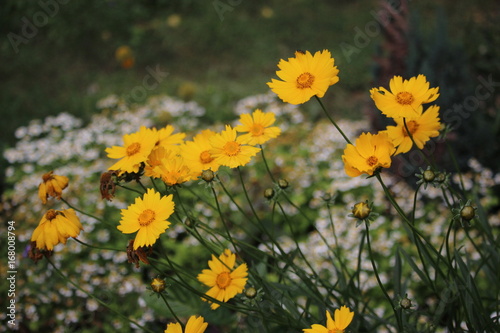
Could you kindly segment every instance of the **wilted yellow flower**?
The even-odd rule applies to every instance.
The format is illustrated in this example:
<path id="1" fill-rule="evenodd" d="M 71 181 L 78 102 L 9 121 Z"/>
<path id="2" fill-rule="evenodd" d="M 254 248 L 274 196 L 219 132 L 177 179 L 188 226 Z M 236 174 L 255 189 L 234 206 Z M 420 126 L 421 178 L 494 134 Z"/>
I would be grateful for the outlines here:
<path id="1" fill-rule="evenodd" d="M 210 269 L 204 269 L 197 277 L 198 280 L 207 286 L 212 288 L 205 294 L 222 302 L 226 302 L 244 290 L 246 284 L 248 272 L 247 269 L 247 265 L 244 263 L 235 268 L 236 256 L 229 249 L 225 249 L 223 253 L 217 258 L 212 254 L 212 260 L 207 261 Z M 212 303 L 210 307 L 214 310 L 218 308 L 220 304 Z"/>
<path id="2" fill-rule="evenodd" d="M 114 146 L 105 150 L 107 153 L 109 158 L 116 159 L 121 159 L 110 167 L 107 170 L 119 170 L 122 172 L 138 172 L 140 163 L 147 161 L 149 155 L 155 146 L 155 145 L 158 140 L 158 133 L 152 130 L 142 126 L 139 131 L 134 133 L 123 136 L 124 146 Z"/>
<path id="3" fill-rule="evenodd" d="M 401 76 L 394 76 L 389 82 L 391 92 L 382 87 L 370 89 L 371 97 L 374 101 L 378 109 L 387 116 L 393 118 L 399 118 L 404 117 L 408 119 L 419 117 L 422 111 L 420 107 L 423 104 L 429 103 L 437 99 L 439 88 L 429 88 L 429 83 L 424 75 L 421 74 L 416 77 L 413 77 L 408 80 L 403 80 Z"/>
<path id="4" fill-rule="evenodd" d="M 380 167 L 387 168 L 391 166 L 391 157 L 395 150 L 394 145 L 386 133 L 380 133 L 373 135 L 370 133 L 364 133 L 356 140 L 355 145 L 348 144 L 344 151 L 344 155 L 342 155 L 342 159 L 344 162 L 344 169 L 348 176 L 355 177 L 364 173 L 369 175 L 373 175 L 373 172 Z"/>
<path id="5" fill-rule="evenodd" d="M 430 140 L 430 138 L 438 136 L 441 125 L 439 117 L 439 106 L 433 105 L 424 112 L 415 118 L 406 120 L 406 125 L 415 143 L 419 149 L 423 148 L 426 142 Z M 404 125 L 405 118 L 398 118 L 394 120 L 398 126 L 388 126 L 385 131 L 393 143 L 396 148 L 397 146 L 396 154 L 408 152 L 412 148 L 413 143 Z"/>
<path id="6" fill-rule="evenodd" d="M 273 79 L 267 84 L 275 94 L 285 102 L 293 104 L 301 104 L 306 102 L 313 96 L 323 97 L 329 87 L 339 81 L 338 70 L 334 63 L 334 59 L 328 50 L 318 51 L 313 55 L 308 51 L 295 51 L 295 58 L 289 58 L 288 61 L 281 59 L 277 66 L 281 69 L 275 73 L 283 81 Z"/>
<path id="7" fill-rule="evenodd" d="M 257 154 L 261 149 L 246 144 L 248 140 L 244 140 L 241 136 L 237 138 L 237 131 L 228 125 L 226 125 L 226 129 L 220 133 L 215 134 L 210 140 L 212 148 L 209 152 L 215 159 L 218 164 L 234 168 L 239 166 L 243 166 L 250 162 L 251 158 Z"/>
<path id="8" fill-rule="evenodd" d="M 251 115 L 247 114 L 242 114 L 239 120 L 242 125 L 235 126 L 236 132 L 248 133 L 241 135 L 242 140 L 247 140 L 250 145 L 262 144 L 273 138 L 276 138 L 281 132 L 280 127 L 272 126 L 275 121 L 275 116 L 272 112 L 265 113 L 258 109 L 256 109 Z"/>
<path id="9" fill-rule="evenodd" d="M 39 224 L 32 234 L 31 241 L 36 243 L 36 248 L 43 250 L 44 249 L 51 251 L 55 245 L 61 243 L 66 244 L 67 239 L 70 237 L 77 237 L 83 229 L 78 217 L 73 209 L 57 210 L 49 209 L 42 218 Z"/>
<path id="10" fill-rule="evenodd" d="M 339 309 L 336 309 L 334 315 L 334 321 L 329 312 L 330 311 L 326 311 L 327 320 L 326 327 L 322 325 L 317 324 L 313 324 L 310 329 L 303 329 L 303 333 L 343 333 L 352 321 L 354 314 L 347 306 L 343 306 Z"/>
<path id="11" fill-rule="evenodd" d="M 122 219 L 117 229 L 126 234 L 137 232 L 133 247 L 134 250 L 140 247 L 153 245 L 162 233 L 169 227 L 170 223 L 168 219 L 174 211 L 174 204 L 172 194 L 163 197 L 153 189 L 148 189 L 147 193 L 142 198 L 136 198 L 134 204 L 129 205 L 129 207 L 121 210 Z"/>
<path id="12" fill-rule="evenodd" d="M 208 325 L 208 323 L 204 322 L 204 318 L 201 316 L 197 317 L 195 316 L 191 316 L 186 324 L 186 326 L 184 332 L 182 330 L 182 326 L 178 323 L 172 323 L 168 324 L 166 329 L 163 333 L 204 333 Z"/>
<path id="13" fill-rule="evenodd" d="M 61 199 L 62 192 L 68 185 L 69 179 L 65 176 L 54 175 L 52 170 L 51 172 L 46 173 L 42 176 L 43 182 L 39 186 L 38 191 L 38 195 L 41 200 L 43 204 L 46 204 L 48 196 L 53 197 Z"/>

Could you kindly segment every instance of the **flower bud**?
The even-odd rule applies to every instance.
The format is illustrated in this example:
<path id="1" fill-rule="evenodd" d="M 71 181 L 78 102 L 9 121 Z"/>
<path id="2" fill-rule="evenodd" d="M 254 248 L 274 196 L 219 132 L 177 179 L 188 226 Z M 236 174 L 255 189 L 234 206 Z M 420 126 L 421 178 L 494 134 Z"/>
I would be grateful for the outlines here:
<path id="1" fill-rule="evenodd" d="M 212 181 L 215 177 L 215 173 L 211 170 L 203 170 L 201 176 L 202 179 L 208 183 Z"/>
<path id="2" fill-rule="evenodd" d="M 264 197 L 269 200 L 273 198 L 275 194 L 275 191 L 271 188 L 267 188 L 264 192 Z"/>
<path id="3" fill-rule="evenodd" d="M 367 204 L 369 203 L 364 202 L 360 202 L 356 204 L 355 204 L 352 210 L 352 213 L 354 217 L 362 220 L 367 218 L 370 215 L 371 211 L 370 205 Z"/>
<path id="4" fill-rule="evenodd" d="M 425 170 L 423 173 L 423 180 L 428 183 L 432 182 L 436 178 L 436 174 L 431 170 Z"/>
<path id="5" fill-rule="evenodd" d="M 255 298 L 257 294 L 257 290 L 253 287 L 251 287 L 249 288 L 244 290 L 244 293 L 246 297 L 251 299 Z"/>
<path id="6" fill-rule="evenodd" d="M 465 205 L 460 211 L 460 217 L 464 220 L 468 221 L 472 220 L 475 216 L 475 208 L 469 205 Z"/>
<path id="7" fill-rule="evenodd" d="M 278 181 L 278 185 L 281 189 L 285 189 L 288 188 L 289 184 L 287 180 L 285 179 L 279 179 Z"/>
<path id="8" fill-rule="evenodd" d="M 157 293 L 160 293 L 164 291 L 166 286 L 165 280 L 164 280 L 160 278 L 153 278 L 153 279 L 150 285 L 152 290 Z"/>
<path id="9" fill-rule="evenodd" d="M 400 300 L 400 304 L 401 308 L 408 310 L 409 309 L 412 307 L 412 302 L 406 295 L 404 298 Z"/>
<path id="10" fill-rule="evenodd" d="M 435 175 L 435 181 L 439 183 L 441 183 L 445 181 L 446 180 L 446 176 L 445 173 L 441 172 L 440 172 Z"/>

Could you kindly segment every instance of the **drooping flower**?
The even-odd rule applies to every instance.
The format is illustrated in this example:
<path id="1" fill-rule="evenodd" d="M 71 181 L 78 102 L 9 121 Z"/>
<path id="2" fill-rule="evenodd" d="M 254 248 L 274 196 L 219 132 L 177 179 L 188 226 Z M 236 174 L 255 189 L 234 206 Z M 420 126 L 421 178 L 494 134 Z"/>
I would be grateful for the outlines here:
<path id="1" fill-rule="evenodd" d="M 210 140 L 212 148 L 209 152 L 215 159 L 218 164 L 234 168 L 239 166 L 243 166 L 250 162 L 251 158 L 257 154 L 261 149 L 248 145 L 247 144 L 247 140 L 243 140 L 241 136 L 238 137 L 235 129 L 228 125 L 226 125 L 226 129 L 220 133 L 215 134 Z"/>
<path id="2" fill-rule="evenodd" d="M 374 135 L 370 133 L 364 133 L 356 140 L 355 145 L 349 144 L 346 147 L 342 156 L 345 172 L 352 177 L 356 177 L 362 174 L 372 175 L 375 170 L 381 167 L 386 168 L 390 167 L 391 163 L 391 157 L 396 149 L 386 133 L 382 132 Z"/>
<path id="3" fill-rule="evenodd" d="M 38 195 L 41 200 L 43 204 L 46 204 L 48 196 L 53 197 L 61 199 L 62 192 L 68 185 L 69 179 L 65 176 L 54 175 L 52 170 L 51 172 L 46 173 L 42 176 L 43 182 L 39 184 L 38 191 Z"/>
<path id="4" fill-rule="evenodd" d="M 149 246 L 153 245 L 159 237 L 169 227 L 170 222 L 167 220 L 174 211 L 174 203 L 172 199 L 172 194 L 161 197 L 161 194 L 150 188 L 142 198 L 136 198 L 134 204 L 129 205 L 129 207 L 121 210 L 122 217 L 119 225 L 117 229 L 126 234 L 137 232 L 132 249 L 136 250 L 140 247 Z"/>
<path id="5" fill-rule="evenodd" d="M 144 175 L 148 177 L 161 178 L 161 171 L 159 167 L 164 159 L 168 159 L 171 156 L 175 156 L 175 154 L 172 150 L 166 149 L 163 145 L 153 150 L 148 157 L 144 171 Z"/>
<path id="6" fill-rule="evenodd" d="M 395 147 L 397 147 L 396 154 L 408 152 L 413 146 L 412 138 L 419 149 L 423 148 L 426 142 L 430 140 L 430 138 L 438 136 L 441 125 L 439 117 L 439 106 L 433 105 L 424 112 L 415 118 L 410 119 L 402 118 L 395 119 L 397 126 L 388 126 L 386 129 L 387 134 L 392 141 Z M 406 121 L 406 128 L 404 124 Z"/>
<path id="7" fill-rule="evenodd" d="M 168 324 L 166 329 L 163 333 L 204 333 L 208 325 L 208 323 L 204 322 L 204 318 L 201 316 L 197 317 L 193 315 L 189 319 L 186 325 L 184 332 L 183 331 L 181 325 L 178 323 L 172 323 Z"/>
<path id="8" fill-rule="evenodd" d="M 347 306 L 343 306 L 339 309 L 335 309 L 334 318 L 333 320 L 328 310 L 326 313 L 327 321 L 325 326 L 318 324 L 313 324 L 310 329 L 303 329 L 303 333 L 340 333 L 345 332 L 345 330 L 349 325 L 352 321 L 354 314 Z"/>
<path id="9" fill-rule="evenodd" d="M 31 242 L 36 242 L 36 248 L 43 250 L 43 249 L 52 251 L 54 246 L 60 243 L 66 244 L 67 239 L 70 237 L 77 237 L 83 228 L 78 217 L 73 209 L 59 210 L 50 209 L 45 213 L 36 229 L 35 229 L 31 238 Z"/>
<path id="10" fill-rule="evenodd" d="M 279 98 L 288 103 L 293 104 L 301 104 L 306 102 L 313 96 L 323 97 L 329 87 L 339 81 L 338 70 L 334 63 L 334 59 L 327 49 L 322 51 L 318 51 L 313 55 L 308 51 L 295 51 L 295 58 L 289 58 L 288 61 L 281 59 L 277 66 L 281 69 L 275 73 L 282 81 L 274 79 L 267 83 L 273 92 L 277 94 Z"/>
<path id="11" fill-rule="evenodd" d="M 199 177 L 202 173 L 203 170 L 211 170 L 215 172 L 219 169 L 220 165 L 215 159 L 210 152 L 212 148 L 210 141 L 210 137 L 214 136 L 216 133 L 210 130 L 206 130 L 195 136 L 192 141 L 187 141 L 181 150 L 181 155 L 183 156 L 185 164 L 189 167 L 194 177 Z"/>
<path id="12" fill-rule="evenodd" d="M 114 159 L 121 159 L 112 166 L 107 169 L 110 170 L 119 170 L 123 172 L 138 172 L 140 164 L 148 159 L 148 157 L 158 140 L 158 136 L 157 132 L 142 126 L 139 131 L 131 134 L 123 135 L 124 146 L 114 146 L 105 150 L 108 154 L 108 157 Z"/>
<path id="13" fill-rule="evenodd" d="M 210 269 L 205 269 L 196 277 L 200 282 L 211 288 L 207 291 L 206 295 L 216 299 L 222 302 L 227 302 L 227 301 L 243 291 L 246 283 L 248 274 L 247 265 L 244 263 L 235 268 L 234 268 L 236 261 L 236 255 L 226 248 L 223 253 L 218 258 L 212 255 L 212 260 L 207 261 Z M 210 307 L 214 310 L 218 308 L 220 304 L 212 303 Z"/>
<path id="14" fill-rule="evenodd" d="M 421 74 L 416 77 L 413 77 L 408 80 L 403 80 L 402 76 L 394 76 L 389 83 L 391 92 L 382 87 L 370 89 L 371 97 L 374 101 L 378 109 L 387 116 L 393 118 L 399 118 L 403 117 L 410 119 L 417 117 L 421 114 L 422 110 L 420 107 L 423 104 L 429 103 L 437 99 L 439 87 L 429 89 L 429 83 L 424 75 Z"/>
<path id="15" fill-rule="evenodd" d="M 280 127 L 272 126 L 275 121 L 275 116 L 272 112 L 265 113 L 258 109 L 256 109 L 251 115 L 247 114 L 242 114 L 239 120 L 242 125 L 235 126 L 236 131 L 246 133 L 241 136 L 243 140 L 248 140 L 248 144 L 253 145 L 262 144 L 273 138 L 276 138 L 281 132 Z"/>
<path id="16" fill-rule="evenodd" d="M 190 170 L 184 162 L 182 156 L 173 155 L 167 158 L 162 159 L 161 164 L 157 168 L 162 180 L 166 185 L 171 186 L 178 185 L 190 180 L 194 178 Z"/>

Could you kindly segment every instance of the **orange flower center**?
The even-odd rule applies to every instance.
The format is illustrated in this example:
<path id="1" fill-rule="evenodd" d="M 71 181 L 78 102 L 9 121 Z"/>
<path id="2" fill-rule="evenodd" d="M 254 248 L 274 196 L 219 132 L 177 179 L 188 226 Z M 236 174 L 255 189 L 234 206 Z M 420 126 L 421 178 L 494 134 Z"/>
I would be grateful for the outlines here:
<path id="1" fill-rule="evenodd" d="M 250 132 L 254 138 L 255 137 L 262 136 L 264 133 L 265 128 L 263 125 L 259 124 L 253 124 L 253 126 L 251 128 Z"/>
<path id="2" fill-rule="evenodd" d="M 138 220 L 141 227 L 143 227 L 147 226 L 152 223 L 155 219 L 155 215 L 156 215 L 154 211 L 150 209 L 146 209 L 139 215 Z"/>
<path id="3" fill-rule="evenodd" d="M 232 279 L 231 278 L 229 272 L 223 272 L 218 275 L 216 281 L 217 286 L 221 289 L 224 289 L 230 285 Z"/>
<path id="4" fill-rule="evenodd" d="M 414 101 L 414 95 L 408 92 L 404 91 L 403 92 L 399 92 L 396 96 L 396 100 L 398 104 L 405 105 L 411 105 Z"/>
<path id="5" fill-rule="evenodd" d="M 231 142 L 227 142 L 223 147 L 223 149 L 226 155 L 230 156 L 234 156 L 238 154 L 241 150 L 241 146 L 238 142 L 234 141 L 229 141 Z"/>
<path id="6" fill-rule="evenodd" d="M 211 155 L 208 151 L 203 151 L 200 155 L 200 159 L 201 163 L 206 164 L 212 162 L 214 158 Z"/>
<path id="7" fill-rule="evenodd" d="M 378 158 L 375 156 L 370 156 L 366 161 L 369 166 L 373 166 L 377 164 L 378 162 Z"/>
<path id="8" fill-rule="evenodd" d="M 52 209 L 50 209 L 50 211 L 49 209 L 45 215 L 45 218 L 50 221 L 56 218 L 58 214 L 58 212 Z"/>
<path id="9" fill-rule="evenodd" d="M 306 73 L 303 73 L 298 77 L 296 81 L 297 85 L 297 88 L 300 89 L 310 88 L 314 82 L 315 77 L 311 74 L 308 72 L 304 72 Z"/>
<path id="10" fill-rule="evenodd" d="M 42 176 L 43 182 L 48 182 L 50 180 L 54 179 L 53 175 L 53 171 L 49 171 L 51 172 L 46 173 Z"/>
<path id="11" fill-rule="evenodd" d="M 413 136 L 415 132 L 417 132 L 419 125 L 416 121 L 412 120 L 405 123 L 411 135 Z M 403 124 L 402 131 L 404 136 L 406 137 L 410 136 L 409 135 L 406 129 Z"/>
<path id="12" fill-rule="evenodd" d="M 140 143 L 136 142 L 133 143 L 127 147 L 126 152 L 128 156 L 131 156 L 137 154 L 140 150 L 141 146 Z"/>

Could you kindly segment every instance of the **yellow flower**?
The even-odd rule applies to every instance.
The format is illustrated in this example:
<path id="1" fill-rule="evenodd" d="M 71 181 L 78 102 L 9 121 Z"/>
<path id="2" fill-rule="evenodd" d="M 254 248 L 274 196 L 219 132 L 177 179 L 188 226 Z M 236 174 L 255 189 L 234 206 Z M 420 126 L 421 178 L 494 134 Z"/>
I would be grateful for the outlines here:
<path id="1" fill-rule="evenodd" d="M 32 234 L 31 241 L 36 243 L 36 248 L 43 250 L 44 249 L 51 251 L 55 245 L 61 243 L 66 244 L 67 239 L 70 237 L 77 237 L 83 229 L 78 217 L 73 209 L 57 210 L 50 209 L 42 218 L 39 224 Z"/>
<path id="2" fill-rule="evenodd" d="M 289 58 L 288 61 L 281 59 L 278 65 L 280 70 L 276 72 L 277 76 L 284 81 L 273 79 L 267 84 L 275 94 L 285 102 L 293 104 L 301 104 L 306 102 L 315 95 L 319 97 L 323 97 L 329 87 L 339 81 L 338 70 L 334 63 L 334 58 L 331 57 L 331 53 L 327 50 L 318 51 L 313 55 L 308 51 L 295 51 L 295 58 Z"/>
<path id="3" fill-rule="evenodd" d="M 216 299 L 222 302 L 227 302 L 227 301 L 243 291 L 247 280 L 247 265 L 244 263 L 234 269 L 236 259 L 236 255 L 232 253 L 229 249 L 225 249 L 223 253 L 217 258 L 212 254 L 212 260 L 207 261 L 210 269 L 204 269 L 197 277 L 198 280 L 207 286 L 211 288 L 207 291 L 206 295 Z M 218 308 L 220 304 L 212 303 L 210 307 L 214 310 Z"/>
<path id="4" fill-rule="evenodd" d="M 246 144 L 248 140 L 243 140 L 241 136 L 237 138 L 237 131 L 228 125 L 226 125 L 226 129 L 220 133 L 215 134 L 210 140 L 212 148 L 209 152 L 215 159 L 218 164 L 234 168 L 239 166 L 243 166 L 250 162 L 251 158 L 257 154 L 260 150 L 260 148 L 253 147 Z"/>
<path id="5" fill-rule="evenodd" d="M 354 314 L 347 306 L 343 306 L 340 309 L 336 309 L 334 315 L 335 320 L 333 320 L 329 312 L 326 311 L 327 320 L 326 327 L 322 325 L 317 324 L 313 324 L 310 329 L 303 329 L 303 333 L 341 333 L 345 331 L 345 330 L 352 321 Z"/>
<path id="6" fill-rule="evenodd" d="M 184 142 L 183 141 L 186 135 L 185 133 L 179 133 L 173 134 L 173 133 L 175 129 L 172 125 L 167 125 L 167 126 L 158 130 L 158 140 L 156 144 L 158 146 L 162 146 L 166 148 L 173 148 L 170 146 L 175 146 L 180 144 Z"/>
<path id="7" fill-rule="evenodd" d="M 171 150 L 168 150 L 164 147 L 158 147 L 152 151 L 149 156 L 144 170 L 144 175 L 148 177 L 161 178 L 161 171 L 159 167 L 164 159 L 168 159 L 171 156 L 176 156 Z"/>
<path id="8" fill-rule="evenodd" d="M 133 247 L 135 251 L 140 247 L 153 245 L 162 233 L 168 228 L 171 223 L 167 220 L 174 211 L 175 204 L 172 199 L 172 195 L 161 197 L 159 193 L 149 188 L 143 199 L 137 197 L 134 204 L 129 205 L 129 207 L 121 210 L 122 219 L 117 229 L 126 234 L 137 232 Z"/>
<path id="9" fill-rule="evenodd" d="M 204 318 L 201 316 L 197 317 L 195 316 L 191 316 L 188 321 L 185 328 L 184 333 L 204 333 L 208 325 L 208 323 L 204 322 Z M 183 333 L 181 325 L 178 323 L 171 323 L 169 324 L 168 324 L 166 329 L 163 333 Z"/>
<path id="10" fill-rule="evenodd" d="M 140 163 L 145 162 L 153 149 L 158 138 L 158 134 L 154 131 L 143 126 L 139 131 L 134 133 L 123 136 L 124 146 L 122 147 L 118 146 L 114 146 L 105 150 L 108 154 L 108 157 L 114 159 L 121 159 L 112 166 L 107 169 L 110 170 L 119 170 L 123 172 L 138 172 Z"/>
<path id="11" fill-rule="evenodd" d="M 378 109 L 387 116 L 393 118 L 397 118 L 404 117 L 408 119 L 418 117 L 423 110 L 419 107 L 423 104 L 429 103 L 437 99 L 439 88 L 429 88 L 429 83 L 424 75 L 421 74 L 416 77 L 413 77 L 408 80 L 403 80 L 401 76 L 394 76 L 389 82 L 391 92 L 382 87 L 370 89 L 371 97 L 374 101 Z"/>
<path id="12" fill-rule="evenodd" d="M 48 196 L 54 197 L 61 200 L 62 191 L 68 186 L 69 179 L 65 176 L 54 175 L 52 170 L 51 172 L 46 173 L 42 176 L 43 182 L 39 186 L 38 191 L 38 195 L 44 205 L 47 201 Z"/>
<path id="13" fill-rule="evenodd" d="M 184 162 L 182 156 L 172 155 L 167 158 L 162 159 L 161 164 L 157 168 L 158 171 L 163 181 L 166 185 L 171 186 L 177 185 L 193 179 L 192 173 L 191 172 Z"/>
<path id="14" fill-rule="evenodd" d="M 439 106 L 434 106 L 429 107 L 429 108 L 419 116 L 410 120 L 406 120 L 407 127 L 412 137 L 419 149 L 423 148 L 425 144 L 430 138 L 438 136 L 441 125 L 439 117 Z M 397 146 L 396 154 L 408 152 L 412 147 L 413 143 L 405 127 L 403 118 L 395 119 L 397 126 L 388 126 L 385 132 L 386 132 L 393 143 L 396 148 Z"/>
<path id="15" fill-rule="evenodd" d="M 375 135 L 368 133 L 364 133 L 356 140 L 355 145 L 348 144 L 345 149 L 342 158 L 347 176 L 355 177 L 365 173 L 372 176 L 375 170 L 380 167 L 387 168 L 391 166 L 391 155 L 394 153 L 395 149 L 393 144 L 386 133 L 381 132 Z"/>
<path id="16" fill-rule="evenodd" d="M 242 114 L 240 117 L 240 121 L 241 125 L 236 126 L 235 128 L 237 132 L 249 132 L 240 137 L 244 140 L 248 140 L 248 144 L 253 145 L 262 144 L 273 138 L 275 138 L 281 133 L 281 129 L 278 127 L 270 127 L 275 121 L 275 115 L 272 113 L 263 113 L 260 109 L 256 109 L 251 115 L 247 114 Z"/>
<path id="17" fill-rule="evenodd" d="M 203 170 L 211 170 L 215 173 L 219 168 L 220 164 L 215 159 L 210 152 L 212 146 L 210 143 L 210 137 L 214 136 L 216 133 L 210 130 L 206 130 L 195 136 L 192 141 L 186 142 L 181 151 L 185 163 L 191 171 L 194 178 L 196 178 L 200 176 Z"/>

